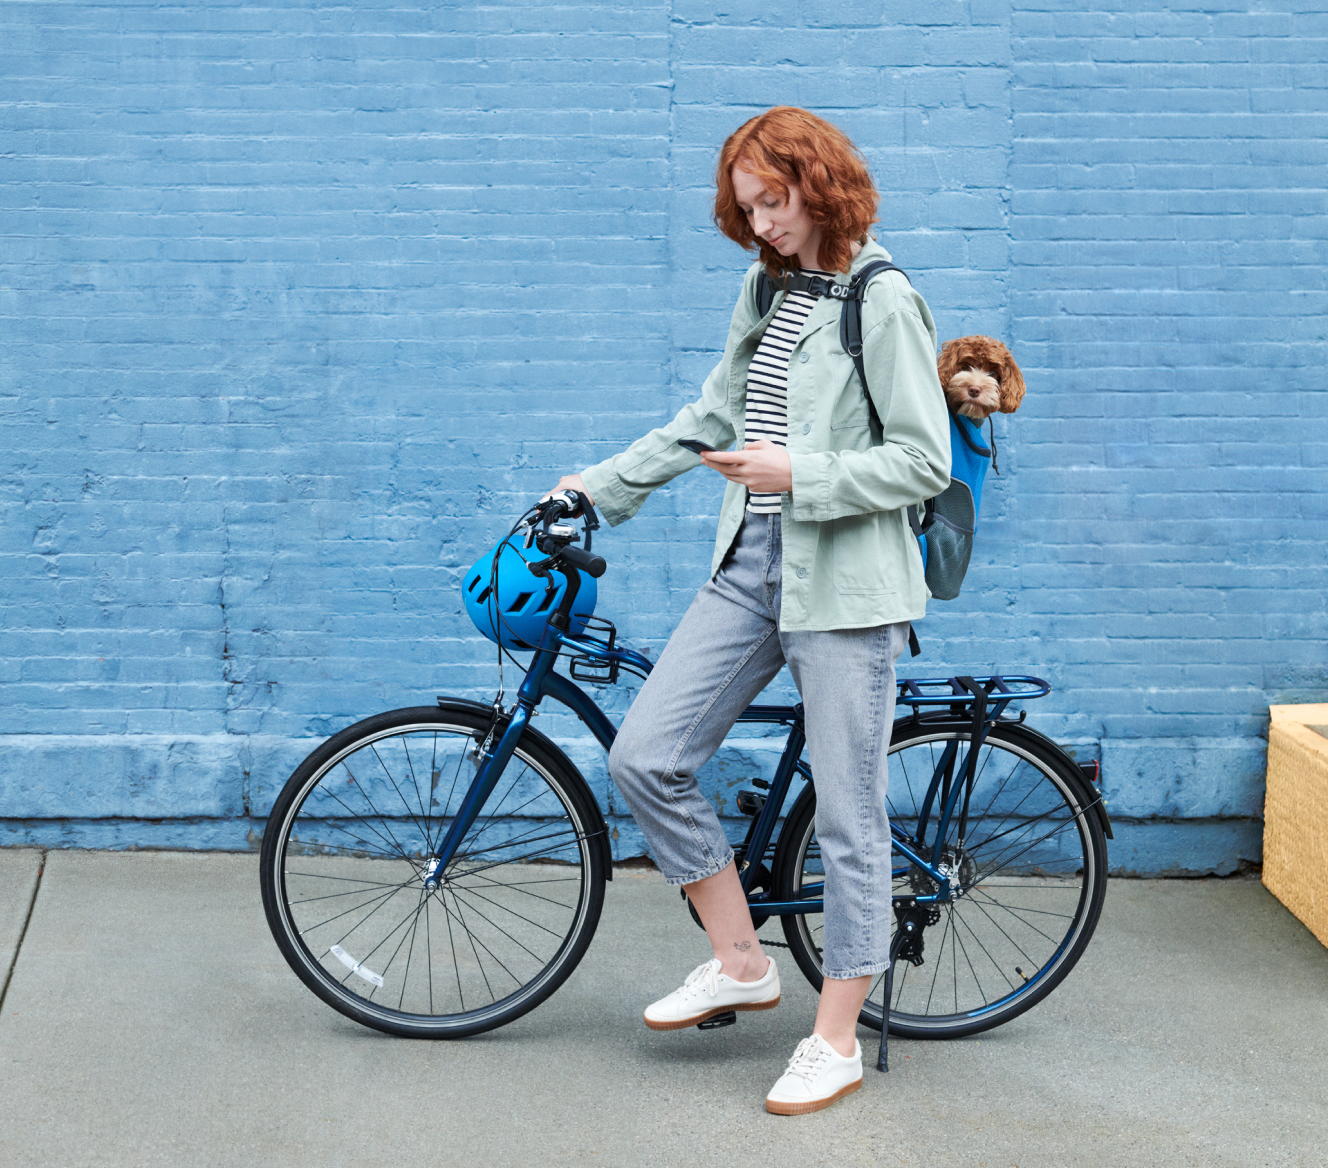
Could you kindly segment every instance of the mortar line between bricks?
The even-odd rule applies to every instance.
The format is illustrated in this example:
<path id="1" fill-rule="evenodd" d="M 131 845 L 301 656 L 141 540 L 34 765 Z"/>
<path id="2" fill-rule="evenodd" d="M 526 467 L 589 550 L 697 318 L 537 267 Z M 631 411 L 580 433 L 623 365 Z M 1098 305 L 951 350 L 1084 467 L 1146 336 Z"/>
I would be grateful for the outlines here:
<path id="1" fill-rule="evenodd" d="M 3 986 L 0 986 L 0 1016 L 3 1016 L 3 1009 L 9 988 L 35 907 L 35 904 L 44 873 L 45 864 L 50 850 L 42 847 L 39 865 L 33 889 L 15 948 L 13 956 L 5 975 Z"/>

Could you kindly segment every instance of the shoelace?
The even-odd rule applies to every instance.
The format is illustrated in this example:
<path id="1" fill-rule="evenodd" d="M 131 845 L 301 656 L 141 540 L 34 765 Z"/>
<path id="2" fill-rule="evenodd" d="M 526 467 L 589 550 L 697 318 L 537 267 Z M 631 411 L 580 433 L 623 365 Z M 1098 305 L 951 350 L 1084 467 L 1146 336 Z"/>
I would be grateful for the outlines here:
<path id="1" fill-rule="evenodd" d="M 720 967 L 719 959 L 712 960 L 696 968 L 692 973 L 688 975 L 684 983 L 684 989 L 690 989 L 701 981 L 705 982 L 705 988 L 712 997 L 717 996 L 718 990 L 717 978 Z"/>
<path id="2" fill-rule="evenodd" d="M 789 1061 L 786 1073 L 800 1077 L 808 1081 L 814 1078 L 828 1058 L 831 1049 L 819 1035 L 813 1035 L 801 1041 Z"/>

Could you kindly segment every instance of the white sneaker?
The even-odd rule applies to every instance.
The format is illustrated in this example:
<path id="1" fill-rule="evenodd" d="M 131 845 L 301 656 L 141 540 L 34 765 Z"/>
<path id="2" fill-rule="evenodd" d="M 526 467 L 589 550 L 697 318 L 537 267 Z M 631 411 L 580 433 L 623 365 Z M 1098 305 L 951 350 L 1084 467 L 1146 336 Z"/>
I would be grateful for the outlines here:
<path id="1" fill-rule="evenodd" d="M 826 1108 L 842 1097 L 862 1087 L 862 1070 L 861 1047 L 856 1038 L 853 1057 L 840 1056 L 819 1034 L 813 1034 L 798 1045 L 785 1071 L 767 1096 L 766 1107 L 770 1113 L 785 1115 L 798 1115 Z"/>
<path id="2" fill-rule="evenodd" d="M 774 961 L 769 959 L 769 966 L 763 977 L 753 982 L 739 982 L 721 973 L 721 960 L 715 958 L 694 970 L 679 989 L 647 1007 L 644 1013 L 645 1025 L 654 1030 L 674 1030 L 694 1026 L 716 1015 L 729 1011 L 751 1011 L 769 1009 L 779 1005 L 781 995 L 779 979 Z"/>

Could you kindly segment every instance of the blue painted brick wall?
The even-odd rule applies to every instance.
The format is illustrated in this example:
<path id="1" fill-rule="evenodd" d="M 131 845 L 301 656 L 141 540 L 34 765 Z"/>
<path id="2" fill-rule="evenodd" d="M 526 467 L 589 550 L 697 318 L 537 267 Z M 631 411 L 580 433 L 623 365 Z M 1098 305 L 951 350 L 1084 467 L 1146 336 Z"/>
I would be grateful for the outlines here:
<path id="1" fill-rule="evenodd" d="M 609 454 L 690 399 L 721 346 L 744 258 L 708 219 L 715 148 L 741 120 L 778 101 L 814 107 L 861 144 L 883 191 L 879 236 L 929 299 L 943 338 L 986 331 L 1010 342 L 1030 383 L 1025 407 L 997 424 L 1003 475 L 989 484 L 977 557 L 962 601 L 932 607 L 916 672 L 1026 668 L 1057 684 L 1035 722 L 1102 766 L 1123 871 L 1224 871 L 1257 855 L 1267 703 L 1328 698 L 1326 336 L 1325 74 L 1328 4 L 1277 0 L 1253 14 L 1232 3 L 1125 0 L 1096 12 L 1066 0 L 762 4 L 734 2 L 281 5 L 80 3 L 0 5 L 0 411 L 8 438 L 0 480 L 1 839 L 87 846 L 251 847 L 273 793 L 314 741 L 362 715 L 451 692 L 490 697 L 496 671 L 459 605 L 459 574 L 554 476 Z M 706 572 L 719 483 L 696 473 L 657 493 L 638 521 L 607 535 L 601 607 L 633 642 L 658 650 Z M 549 711 L 540 724 L 565 744 L 613 815 L 620 856 L 641 848 L 580 725 Z M 743 773 L 769 764 L 770 742 L 750 741 L 721 756 L 707 779 L 723 808 Z M 603 695 L 614 713 L 631 699 L 626 687 Z"/>

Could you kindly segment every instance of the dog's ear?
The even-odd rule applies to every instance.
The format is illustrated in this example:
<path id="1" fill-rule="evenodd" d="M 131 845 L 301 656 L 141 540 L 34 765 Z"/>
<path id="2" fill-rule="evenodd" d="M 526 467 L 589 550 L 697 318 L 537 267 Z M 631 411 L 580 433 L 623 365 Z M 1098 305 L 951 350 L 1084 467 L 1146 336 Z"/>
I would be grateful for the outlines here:
<path id="1" fill-rule="evenodd" d="M 960 369 L 960 363 L 962 339 L 948 341 L 943 345 L 938 359 L 937 368 L 939 380 L 943 389 L 947 388 L 950 381 Z"/>
<path id="2" fill-rule="evenodd" d="M 1025 396 L 1026 388 L 1022 373 L 1009 350 L 1002 345 L 1002 356 L 1000 382 L 1000 398 L 999 411 L 1005 413 L 1012 413 L 1016 411 Z"/>

